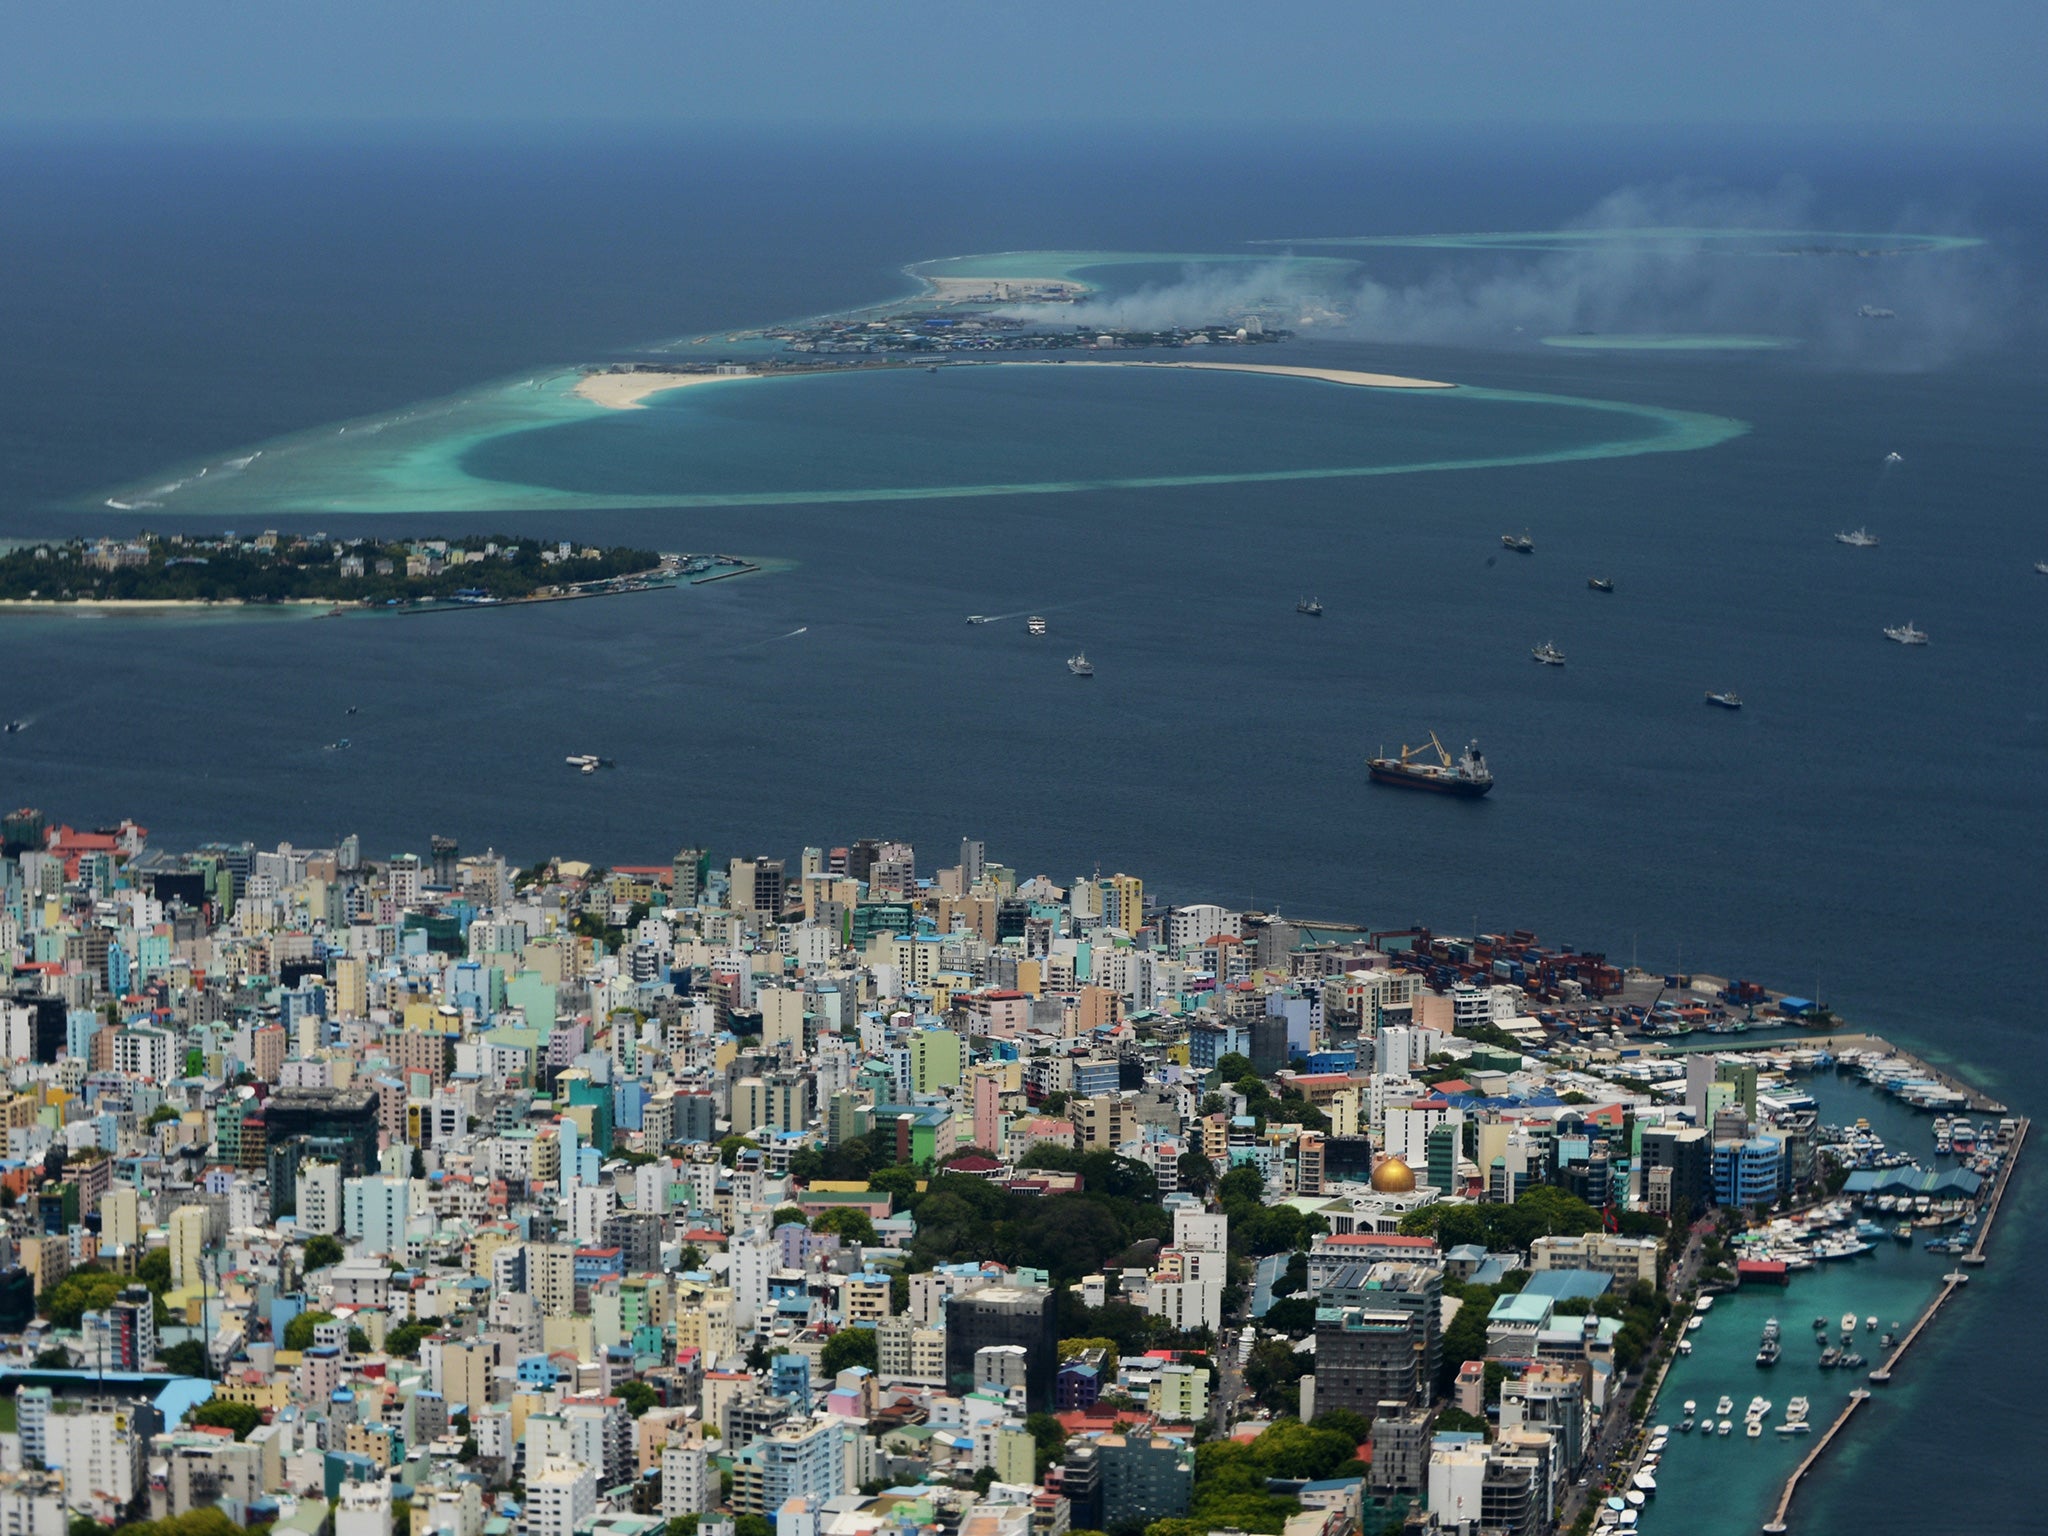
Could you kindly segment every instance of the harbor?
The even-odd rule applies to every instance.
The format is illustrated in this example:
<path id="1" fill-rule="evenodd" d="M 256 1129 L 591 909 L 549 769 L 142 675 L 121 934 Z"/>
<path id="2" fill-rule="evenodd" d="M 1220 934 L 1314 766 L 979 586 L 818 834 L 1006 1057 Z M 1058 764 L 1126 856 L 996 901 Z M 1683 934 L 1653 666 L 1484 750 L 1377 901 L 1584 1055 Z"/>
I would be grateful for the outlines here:
<path id="1" fill-rule="evenodd" d="M 1640 1492 L 1639 1474 L 1648 1467 L 1652 1497 L 1632 1508 L 1609 1499 L 1604 1523 L 1654 1532 L 1668 1528 L 1658 1510 L 1683 1511 L 1687 1536 L 1762 1532 L 1776 1536 L 1794 1527 L 1795 1501 L 1833 1452 L 1840 1449 L 1943 1312 L 1969 1291 L 1969 1267 L 1986 1263 L 1990 1236 L 2030 1127 L 2022 1117 L 1999 1142 L 1994 1171 L 1965 1215 L 1921 1214 L 1920 1222 L 1948 1221 L 1970 1237 L 1952 1252 L 1948 1226 L 1916 1226 L 1910 1210 L 1888 1221 L 1873 1208 L 1878 1197 L 1841 1196 L 1789 1219 L 1782 1216 L 1746 1234 L 1755 1243 L 1779 1236 L 1781 1258 L 1795 1251 L 1783 1234 L 1805 1226 L 1807 1262 L 1780 1270 L 1777 1283 L 1745 1283 L 1707 1295 L 1679 1337 L 1683 1341 L 1645 1418 L 1646 1434 L 1637 1455 L 1609 1481 Z M 1933 1114 L 1855 1070 L 1817 1072 L 1806 1085 L 1825 1123 L 1888 1148 L 1880 1164 L 1909 1153 L 1922 1170 L 1950 1162 L 1928 1154 Z M 1943 1081 L 1988 1113 L 2004 1107 L 1947 1077 Z M 1851 1050 L 1901 1056 L 1888 1043 L 1861 1036 Z"/>

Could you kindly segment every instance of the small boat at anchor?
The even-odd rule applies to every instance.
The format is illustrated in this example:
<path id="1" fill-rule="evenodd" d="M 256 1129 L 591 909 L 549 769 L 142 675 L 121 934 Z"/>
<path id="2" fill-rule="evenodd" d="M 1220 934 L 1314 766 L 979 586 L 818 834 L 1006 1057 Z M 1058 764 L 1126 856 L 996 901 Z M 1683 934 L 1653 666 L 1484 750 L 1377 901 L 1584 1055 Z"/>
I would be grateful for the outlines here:
<path id="1" fill-rule="evenodd" d="M 1612 579 L 1597 577 L 1588 577 L 1588 586 L 1593 591 L 1612 594 L 1614 590 Z"/>
<path id="2" fill-rule="evenodd" d="M 1716 692 L 1708 691 L 1705 696 L 1706 703 L 1729 710 L 1739 710 L 1743 707 L 1741 698 L 1733 692 Z"/>
<path id="3" fill-rule="evenodd" d="M 1554 642 L 1547 641 L 1542 644 L 1532 648 L 1531 654 L 1533 660 L 1542 665 L 1561 667 L 1566 664 L 1566 657 L 1564 652 L 1555 646 Z"/>

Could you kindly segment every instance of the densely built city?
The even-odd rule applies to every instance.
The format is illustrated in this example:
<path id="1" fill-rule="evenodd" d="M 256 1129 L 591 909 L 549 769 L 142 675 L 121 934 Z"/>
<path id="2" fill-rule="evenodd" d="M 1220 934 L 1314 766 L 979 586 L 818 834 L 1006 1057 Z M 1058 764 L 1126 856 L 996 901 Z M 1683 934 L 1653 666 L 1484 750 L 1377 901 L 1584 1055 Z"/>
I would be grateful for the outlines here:
<path id="1" fill-rule="evenodd" d="M 1167 1536 L 1546 1531 L 1632 1523 L 1647 1486 L 1645 1417 L 1702 1293 L 1804 1266 L 1843 1201 L 1801 1233 L 1782 1215 L 1846 1194 L 1935 1226 L 1986 1195 L 2011 1123 L 1988 1125 L 1979 1166 L 1926 1175 L 1821 1121 L 1795 1074 L 1828 1057 L 1806 1033 L 1818 1005 L 1718 978 L 1651 976 L 1522 932 L 1457 938 L 1156 901 L 1137 874 L 1026 878 L 970 839 L 937 865 L 905 843 L 865 839 L 784 859 L 687 849 L 648 867 L 513 863 L 436 837 L 425 855 L 224 844 L 167 852 L 135 824 L 84 832 L 20 809 L 0 826 L 0 1017 L 9 1077 L 0 1106 L 0 1531 L 42 1536 L 129 1525 L 147 1536 L 198 1536 L 233 1525 L 313 1536 Z M 1959 1109 L 1970 1094 L 1872 1048 L 1865 1076 Z M 1763 1055 L 1716 1045 L 1778 1025 Z"/>

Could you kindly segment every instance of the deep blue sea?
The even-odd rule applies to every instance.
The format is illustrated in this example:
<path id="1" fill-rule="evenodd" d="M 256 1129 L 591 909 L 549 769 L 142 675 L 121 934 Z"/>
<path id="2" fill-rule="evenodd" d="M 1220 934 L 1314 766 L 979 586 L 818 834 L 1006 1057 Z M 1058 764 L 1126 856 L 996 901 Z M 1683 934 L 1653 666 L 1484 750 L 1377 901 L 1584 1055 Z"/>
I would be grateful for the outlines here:
<path id="1" fill-rule="evenodd" d="M 961 253 L 1030 249 L 1228 252 L 1268 238 L 1558 229 L 1602 209 L 1638 222 L 1978 235 L 1984 247 L 1949 255 L 1704 255 L 1688 267 L 1540 268 L 1513 254 L 1395 249 L 1371 255 L 1379 329 L 1261 349 L 1260 360 L 1354 367 L 1738 419 L 1748 430 L 1701 450 L 1371 477 L 1133 487 L 1099 482 L 1180 472 L 1522 454 L 1636 428 L 1573 411 L 1379 396 L 1360 414 L 1313 386 L 1035 370 L 685 391 L 647 411 L 482 443 L 469 473 L 637 497 L 676 481 L 734 490 L 1074 483 L 1038 494 L 600 510 L 263 517 L 263 526 L 391 533 L 501 530 L 773 557 L 785 570 L 678 594 L 421 619 L 0 617 L 0 715 L 33 721 L 0 747 L 0 797 L 82 825 L 133 815 L 167 846 L 226 837 L 320 845 L 353 830 L 378 854 L 453 834 L 466 849 L 653 863 L 692 843 L 729 855 L 900 836 L 936 867 L 967 834 L 1024 872 L 1136 871 L 1156 892 L 1392 926 L 1521 927 L 1659 967 L 1720 970 L 1822 995 L 2038 1114 L 2048 1102 L 2032 987 L 2044 964 L 2048 613 L 2040 282 L 2048 178 L 2037 149 L 1724 138 L 1207 137 L 1165 133 L 1110 139 L 556 139 L 10 141 L 0 153 L 0 538 L 134 529 L 97 498 L 163 471 L 539 370 L 633 354 L 653 342 L 855 306 L 907 290 L 905 263 Z M 2025 1424 L 2048 1345 L 2026 1278 L 2048 1260 L 2038 1166 L 2023 1176 L 1990 1268 L 1799 1506 L 1803 1529 L 2042 1528 L 2031 1486 L 1985 1423 Z M 1429 732 L 1481 739 L 1500 781 L 1486 802 L 1452 805 L 1367 787 L 1362 757 Z M 1543 335 L 1592 329 L 1769 332 L 1802 344 L 1758 353 L 1558 350 Z M 1906 651 L 1878 631 L 1910 619 L 1934 642 Z M 586 779 L 561 761 L 585 750 L 620 764 Z M 1845 550 L 1832 533 L 1867 522 L 1882 546 Z M 1084 685 L 1060 664 L 1076 648 L 1099 669 Z M 1545 639 L 1568 652 L 1564 670 L 1530 663 Z M 1744 696 L 1740 715 L 1703 707 L 1723 687 Z M 1528 531 L 1536 553 L 1504 555 L 1498 536 Z M 166 509 L 149 526 L 218 528 Z"/>

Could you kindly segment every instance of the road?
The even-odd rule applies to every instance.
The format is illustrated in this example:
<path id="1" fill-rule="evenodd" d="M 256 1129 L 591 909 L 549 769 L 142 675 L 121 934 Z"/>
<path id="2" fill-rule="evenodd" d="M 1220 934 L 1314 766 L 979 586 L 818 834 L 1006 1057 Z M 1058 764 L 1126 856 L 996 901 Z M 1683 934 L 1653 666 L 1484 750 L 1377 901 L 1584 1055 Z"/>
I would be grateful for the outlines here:
<path id="1" fill-rule="evenodd" d="M 1629 1411 L 1646 1378 L 1646 1369 L 1666 1351 L 1661 1335 L 1637 1369 L 1618 1381 L 1603 1415 L 1601 1432 L 1589 1446 L 1585 1464 L 1589 1468 L 1584 1486 L 1574 1486 L 1569 1492 L 1559 1513 L 1559 1529 L 1569 1529 L 1587 1503 L 1604 1496 L 1605 1487 L 1625 1481 L 1634 1472 L 1641 1437 Z M 1701 1220 L 1691 1227 L 1685 1248 L 1666 1274 L 1665 1294 L 1675 1301 L 1693 1286 L 1698 1275 L 1705 1237 L 1715 1230 L 1712 1220 Z"/>

